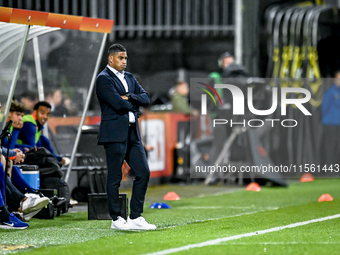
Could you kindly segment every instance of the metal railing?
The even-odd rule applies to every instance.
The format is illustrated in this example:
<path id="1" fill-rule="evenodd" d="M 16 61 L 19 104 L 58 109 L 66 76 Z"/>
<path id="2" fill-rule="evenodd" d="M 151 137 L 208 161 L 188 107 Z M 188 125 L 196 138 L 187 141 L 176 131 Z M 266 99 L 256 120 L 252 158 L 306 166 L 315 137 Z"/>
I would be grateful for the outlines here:
<path id="1" fill-rule="evenodd" d="M 176 37 L 191 36 L 208 37 L 215 36 L 224 37 L 234 35 L 235 25 L 235 0 L 78 0 L 0 0 L 0 6 L 67 14 L 98 18 L 111 19 L 115 21 L 114 30 L 110 35 L 110 40 L 117 38 L 143 38 Z"/>

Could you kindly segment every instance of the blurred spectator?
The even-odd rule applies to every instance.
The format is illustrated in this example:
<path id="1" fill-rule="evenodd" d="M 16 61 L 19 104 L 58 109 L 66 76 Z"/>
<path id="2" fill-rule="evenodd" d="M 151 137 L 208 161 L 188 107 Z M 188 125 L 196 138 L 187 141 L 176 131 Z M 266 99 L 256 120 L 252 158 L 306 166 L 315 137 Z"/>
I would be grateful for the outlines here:
<path id="1" fill-rule="evenodd" d="M 46 91 L 45 96 L 45 101 L 49 103 L 51 106 L 51 112 L 55 111 L 57 105 L 58 106 L 62 101 L 62 95 L 60 90 L 58 89 L 50 89 Z"/>
<path id="2" fill-rule="evenodd" d="M 50 89 L 50 90 L 46 92 L 45 97 L 46 102 L 48 102 L 51 106 L 51 116 L 64 116 L 68 115 L 68 111 L 66 107 L 64 106 L 63 101 L 62 93 L 61 93 L 60 89 Z"/>
<path id="3" fill-rule="evenodd" d="M 67 97 L 65 99 L 64 97 L 62 104 L 67 110 L 67 114 L 70 116 L 76 116 L 78 114 L 78 110 L 76 106 L 73 104 L 71 99 Z"/>
<path id="4" fill-rule="evenodd" d="M 218 64 L 219 70 L 210 74 L 209 77 L 213 79 L 215 85 L 216 84 L 223 84 L 222 78 L 235 78 L 248 77 L 248 72 L 244 66 L 236 64 L 233 62 L 235 61 L 233 55 L 229 52 L 225 52 L 220 56 L 218 60 Z M 218 93 L 221 99 L 223 100 L 223 89 L 221 88 L 215 88 Z"/>
<path id="5" fill-rule="evenodd" d="M 340 70 L 335 73 L 335 78 L 333 83 L 329 89 L 325 92 L 321 106 L 322 119 L 323 129 L 323 139 L 324 155 L 325 163 L 329 166 L 332 164 L 339 163 L 340 149 L 340 135 L 339 137 L 340 129 Z"/>
<path id="6" fill-rule="evenodd" d="M 30 91 L 24 91 L 19 97 L 20 102 L 25 106 L 25 114 L 31 114 L 33 111 L 34 105 L 39 101 L 38 96 L 38 94 L 34 92 Z"/>
<path id="7" fill-rule="evenodd" d="M 198 111 L 194 109 L 191 108 L 188 102 L 188 98 L 189 90 L 188 84 L 184 81 L 178 81 L 175 86 L 175 90 L 172 94 L 171 96 L 172 110 L 173 112 L 177 112 L 187 114 L 191 114 L 195 116 L 199 115 L 198 114 Z"/>
<path id="8" fill-rule="evenodd" d="M 234 58 L 229 52 L 225 52 L 220 56 L 218 60 L 218 64 L 219 70 L 210 74 L 209 77 L 213 79 L 215 84 L 222 84 L 222 78 L 224 73 L 226 69 L 229 65 L 234 63 Z"/>

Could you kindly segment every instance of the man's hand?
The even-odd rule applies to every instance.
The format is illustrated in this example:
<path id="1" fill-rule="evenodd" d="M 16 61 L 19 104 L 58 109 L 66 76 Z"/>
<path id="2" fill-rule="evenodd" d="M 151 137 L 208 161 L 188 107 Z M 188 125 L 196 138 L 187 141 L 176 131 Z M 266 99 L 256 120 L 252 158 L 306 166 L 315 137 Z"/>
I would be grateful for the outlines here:
<path id="1" fill-rule="evenodd" d="M 17 155 L 14 161 L 15 165 L 16 164 L 20 163 L 19 164 L 24 162 L 25 154 L 19 149 L 14 149 L 12 150 L 16 151 Z"/>
<path id="2" fill-rule="evenodd" d="M 145 143 L 144 147 L 146 151 L 152 151 L 154 148 L 152 145 L 146 144 Z"/>
<path id="3" fill-rule="evenodd" d="M 125 100 L 126 100 L 130 99 L 125 95 L 122 95 L 121 98 Z"/>
<path id="4" fill-rule="evenodd" d="M 14 122 L 13 121 L 12 126 L 17 129 L 21 129 L 23 126 L 23 122 L 21 121 L 17 121 L 19 122 Z"/>
<path id="5" fill-rule="evenodd" d="M 62 162 L 61 162 L 63 166 L 69 165 L 71 160 L 69 158 L 65 157 L 63 157 L 62 160 Z"/>

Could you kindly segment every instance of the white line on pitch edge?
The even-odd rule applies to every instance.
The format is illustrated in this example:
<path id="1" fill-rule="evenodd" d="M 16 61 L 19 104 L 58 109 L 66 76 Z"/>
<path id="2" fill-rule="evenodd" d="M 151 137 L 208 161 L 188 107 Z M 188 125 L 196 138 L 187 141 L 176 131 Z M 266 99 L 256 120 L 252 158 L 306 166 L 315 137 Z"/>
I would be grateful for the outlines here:
<path id="1" fill-rule="evenodd" d="M 291 224 L 273 228 L 247 233 L 221 238 L 211 240 L 196 244 L 192 244 L 176 248 L 174 248 L 147 254 L 145 255 L 162 255 L 169 254 L 182 251 L 187 250 L 194 248 L 204 247 L 207 246 L 216 245 L 223 242 L 239 239 L 245 237 L 249 237 L 262 234 L 279 231 L 284 229 L 293 228 L 313 223 L 320 222 L 333 219 L 340 218 L 340 214 L 320 218 L 307 221 L 299 222 Z"/>
<path id="2" fill-rule="evenodd" d="M 340 244 L 340 242 L 257 242 L 256 245 L 313 245 L 322 244 L 326 245 L 333 244 Z M 253 245 L 255 244 L 251 242 L 245 243 L 247 242 L 230 242 L 227 244 L 232 245 Z"/>

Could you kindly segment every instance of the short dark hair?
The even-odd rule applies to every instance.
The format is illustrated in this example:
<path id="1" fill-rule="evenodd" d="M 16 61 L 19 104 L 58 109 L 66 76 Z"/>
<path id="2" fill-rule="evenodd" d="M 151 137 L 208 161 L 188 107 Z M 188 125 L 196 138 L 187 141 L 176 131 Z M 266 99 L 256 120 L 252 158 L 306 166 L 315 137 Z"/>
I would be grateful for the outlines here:
<path id="1" fill-rule="evenodd" d="M 108 52 L 108 54 L 109 56 L 118 52 L 126 52 L 126 51 L 125 47 L 120 44 L 113 44 L 109 47 Z"/>
<path id="2" fill-rule="evenodd" d="M 31 100 L 32 101 L 36 100 L 38 98 L 38 94 L 34 92 L 30 91 L 27 90 L 27 91 L 22 92 L 20 96 L 20 100 L 22 98 L 27 98 Z"/>
<path id="3" fill-rule="evenodd" d="M 51 96 L 52 97 L 56 91 L 60 90 L 56 88 L 51 88 L 47 90 L 46 89 L 45 96 L 46 97 Z"/>
<path id="4" fill-rule="evenodd" d="M 228 57 L 230 57 L 234 58 L 234 57 L 231 53 L 227 51 L 228 52 L 223 52 L 225 53 L 221 54 L 218 60 L 218 65 L 221 69 L 223 66 L 223 60 Z"/>
<path id="5" fill-rule="evenodd" d="M 46 107 L 50 109 L 52 108 L 50 104 L 48 102 L 44 101 L 39 101 L 36 105 L 35 103 L 34 110 L 38 110 L 39 107 L 42 106 Z"/>
<path id="6" fill-rule="evenodd" d="M 334 77 L 336 77 L 339 73 L 340 75 L 340 70 L 339 69 L 334 72 Z"/>
<path id="7" fill-rule="evenodd" d="M 182 86 L 180 85 L 187 84 L 187 82 L 183 80 L 178 80 L 176 83 L 175 87 Z"/>
<path id="8" fill-rule="evenodd" d="M 23 104 L 13 100 L 11 103 L 11 106 L 9 111 L 12 112 L 18 112 L 25 113 L 25 106 Z"/>

